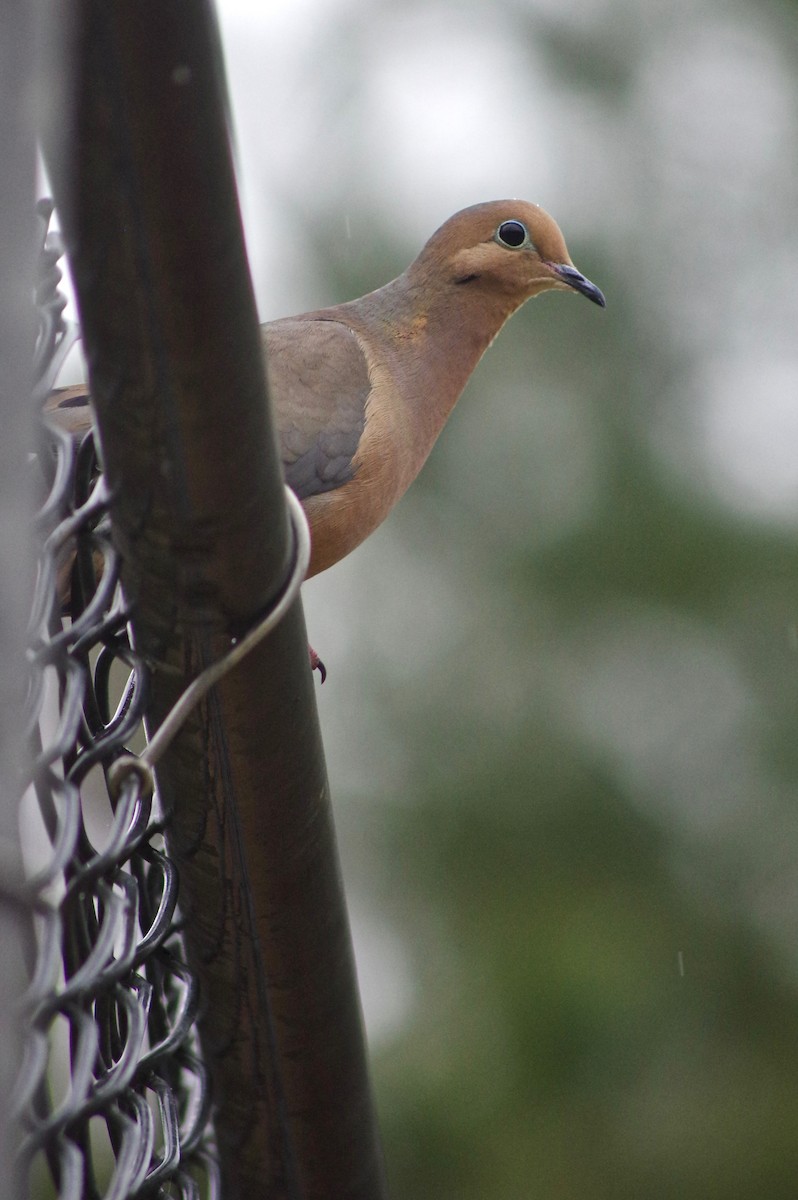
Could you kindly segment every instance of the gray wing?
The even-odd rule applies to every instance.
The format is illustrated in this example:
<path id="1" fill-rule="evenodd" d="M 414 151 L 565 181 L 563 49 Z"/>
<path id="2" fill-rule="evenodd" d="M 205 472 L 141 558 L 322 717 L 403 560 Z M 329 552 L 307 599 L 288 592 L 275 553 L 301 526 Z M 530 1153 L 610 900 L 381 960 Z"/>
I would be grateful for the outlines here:
<path id="1" fill-rule="evenodd" d="M 301 499 L 337 488 L 353 478 L 355 469 L 353 461 L 365 424 L 366 406 L 371 388 L 366 359 L 358 339 L 348 327 L 335 320 L 290 318 L 262 326 L 270 394 L 273 406 L 286 481 Z"/>

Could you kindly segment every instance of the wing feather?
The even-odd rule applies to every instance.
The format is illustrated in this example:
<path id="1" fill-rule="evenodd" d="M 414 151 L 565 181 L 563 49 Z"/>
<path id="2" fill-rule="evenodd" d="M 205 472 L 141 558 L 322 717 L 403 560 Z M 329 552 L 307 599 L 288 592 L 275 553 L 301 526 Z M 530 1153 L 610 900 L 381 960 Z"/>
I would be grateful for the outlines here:
<path id="1" fill-rule="evenodd" d="M 371 388 L 367 362 L 359 341 L 351 329 L 336 320 L 289 318 L 270 323 L 262 327 L 270 392 L 274 409 L 286 481 L 301 499 L 335 489 L 353 478 L 355 469 L 353 461 L 365 426 L 366 408 Z"/>
<path id="2" fill-rule="evenodd" d="M 354 458 L 365 427 L 366 408 L 371 388 L 366 357 L 354 332 L 338 321 L 314 318 L 290 318 L 263 325 L 262 336 L 267 358 L 267 371 L 285 479 L 301 500 L 338 488 L 354 477 Z M 45 409 L 66 431 L 77 436 L 91 428 L 92 417 L 86 384 L 57 390 L 50 395 Z"/>

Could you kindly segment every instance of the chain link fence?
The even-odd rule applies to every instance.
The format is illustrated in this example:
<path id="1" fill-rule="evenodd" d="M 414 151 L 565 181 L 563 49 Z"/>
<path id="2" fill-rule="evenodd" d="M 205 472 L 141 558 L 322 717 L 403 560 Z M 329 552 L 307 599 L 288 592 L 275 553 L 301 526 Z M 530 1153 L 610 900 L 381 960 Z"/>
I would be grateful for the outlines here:
<path id="1" fill-rule="evenodd" d="M 25 1130 L 23 1149 L 30 1196 L 116 1200 L 141 1196 L 219 1196 L 208 1077 L 199 1054 L 196 1030 L 197 988 L 182 947 L 176 868 L 164 852 L 163 832 L 170 817 L 129 772 L 117 796 L 107 782 L 112 763 L 144 745 L 143 715 L 148 691 L 148 669 L 131 648 L 125 600 L 119 585 L 119 562 L 110 537 L 107 493 L 98 449 L 91 431 L 80 440 L 43 418 L 31 464 L 40 501 L 38 516 L 39 559 L 30 617 L 27 727 L 34 767 L 22 801 L 23 846 L 34 917 L 36 950 L 25 1007 L 29 1030 L 17 1104 Z M 57 234 L 46 232 L 52 208 L 46 201 L 39 206 L 42 240 L 37 301 L 39 320 L 35 368 L 35 401 L 41 408 L 78 333 L 64 318 L 58 261 L 62 248 Z"/>

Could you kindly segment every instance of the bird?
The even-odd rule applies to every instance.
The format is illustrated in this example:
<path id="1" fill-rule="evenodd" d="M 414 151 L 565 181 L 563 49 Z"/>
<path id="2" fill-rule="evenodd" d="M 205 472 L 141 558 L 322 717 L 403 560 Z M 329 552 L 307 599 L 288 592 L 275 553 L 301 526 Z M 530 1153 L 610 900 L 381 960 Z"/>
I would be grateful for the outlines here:
<path id="1" fill-rule="evenodd" d="M 475 204 L 454 214 L 427 241 L 417 258 L 395 279 L 357 299 L 264 324 L 261 328 L 266 373 L 285 479 L 302 504 L 310 527 L 311 555 L 307 579 L 326 570 L 353 551 L 380 525 L 418 474 L 479 360 L 510 316 L 528 300 L 550 290 L 577 293 L 604 308 L 604 294 L 574 266 L 557 223 L 540 206 L 527 201 L 506 199 Z M 91 427 L 90 398 L 85 384 L 53 391 L 45 412 L 76 434 Z"/>

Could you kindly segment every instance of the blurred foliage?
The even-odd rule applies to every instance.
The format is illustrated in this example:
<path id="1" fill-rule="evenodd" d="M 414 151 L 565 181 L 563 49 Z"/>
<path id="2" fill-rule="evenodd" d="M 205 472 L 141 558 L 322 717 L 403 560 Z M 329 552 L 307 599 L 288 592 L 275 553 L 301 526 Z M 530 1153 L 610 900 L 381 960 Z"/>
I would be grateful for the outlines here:
<path id="1" fill-rule="evenodd" d="M 437 221 L 468 202 L 523 192 L 559 217 L 575 262 L 607 292 L 606 314 L 572 297 L 548 297 L 525 307 L 486 356 L 420 479 L 383 531 L 307 592 L 310 633 L 332 673 L 319 697 L 353 910 L 367 911 L 401 950 L 384 971 L 357 938 L 371 1024 L 376 1085 L 393 1199 L 793 1200 L 798 1178 L 798 752 L 798 472 L 790 468 L 798 362 L 794 357 L 795 192 L 798 188 L 798 46 L 795 5 L 678 4 L 501 0 L 497 3 L 320 4 L 244 43 L 228 32 L 252 228 L 277 230 L 260 254 L 256 283 L 272 315 L 361 294 L 403 269 Z M 400 1016 L 379 1020 L 401 991 Z"/>

